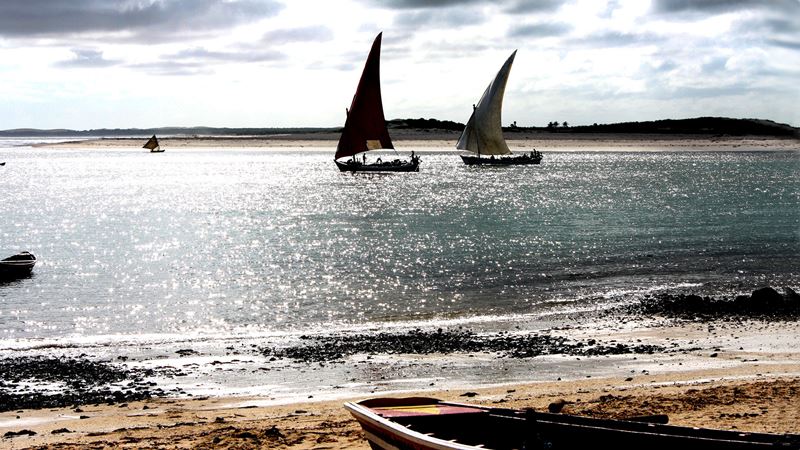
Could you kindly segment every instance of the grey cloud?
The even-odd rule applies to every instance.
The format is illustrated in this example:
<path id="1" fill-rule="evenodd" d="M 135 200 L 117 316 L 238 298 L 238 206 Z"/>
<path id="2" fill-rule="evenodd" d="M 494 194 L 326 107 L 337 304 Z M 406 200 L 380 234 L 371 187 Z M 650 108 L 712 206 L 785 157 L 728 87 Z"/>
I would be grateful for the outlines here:
<path id="1" fill-rule="evenodd" d="M 54 66 L 66 68 L 99 68 L 112 66 L 120 64 L 118 61 L 104 59 L 102 52 L 97 50 L 84 48 L 82 49 L 72 49 L 74 56 L 73 58 L 68 60 L 57 62 Z"/>
<path id="2" fill-rule="evenodd" d="M 274 62 L 286 60 L 287 56 L 281 52 L 267 49 L 263 50 L 256 50 L 245 48 L 237 48 L 232 50 L 214 51 L 201 47 L 187 49 L 174 53 L 161 56 L 158 61 L 150 63 L 134 64 L 129 64 L 124 67 L 135 70 L 142 70 L 152 74 L 172 76 L 206 74 L 212 74 L 216 64 L 235 63 L 253 63 Z"/>
<path id="3" fill-rule="evenodd" d="M 795 41 L 780 39 L 772 39 L 765 41 L 771 45 L 788 49 L 793 50 L 800 50 L 800 41 L 794 40 Z"/>
<path id="4" fill-rule="evenodd" d="M 567 43 L 583 47 L 604 48 L 643 45 L 664 42 L 666 38 L 648 33 L 630 33 L 611 31 L 604 32 L 584 37 L 568 40 Z"/>
<path id="5" fill-rule="evenodd" d="M 145 35 L 151 31 L 165 37 L 203 31 L 223 29 L 277 14 L 284 7 L 273 0 L 244 0 L 225 2 L 210 0 L 155 0 L 147 2 L 132 0 L 3 0 L 0 4 L 0 36 L 15 38 L 51 36 L 71 36 L 102 33 Z"/>
<path id="6" fill-rule="evenodd" d="M 211 51 L 201 47 L 188 49 L 169 55 L 162 56 L 162 59 L 169 61 L 180 61 L 204 63 L 223 62 L 242 62 L 247 63 L 254 62 L 277 61 L 286 59 L 287 57 L 284 53 L 269 49 L 257 51 L 250 49 L 239 51 Z"/>
<path id="7" fill-rule="evenodd" d="M 727 57 L 715 57 L 702 65 L 702 72 L 709 75 L 725 70 L 728 59 Z"/>
<path id="8" fill-rule="evenodd" d="M 759 9 L 776 11 L 777 10 L 782 10 L 786 12 L 795 12 L 800 13 L 800 3 L 796 0 L 771 0 L 769 1 L 759 0 L 654 0 L 652 7 L 654 12 L 659 13 L 690 13 L 715 14 L 741 10 Z"/>
<path id="9" fill-rule="evenodd" d="M 333 33 L 330 28 L 323 26 L 310 26 L 308 27 L 273 30 L 264 34 L 262 41 L 271 44 L 281 44 L 297 42 L 318 42 L 329 41 L 333 39 Z"/>
<path id="10" fill-rule="evenodd" d="M 206 64 L 195 62 L 160 61 L 159 62 L 130 65 L 126 66 L 131 69 L 144 71 L 153 75 L 168 76 L 182 76 L 193 75 L 212 74 L 213 70 Z"/>
<path id="11" fill-rule="evenodd" d="M 534 38 L 560 36 L 569 32 L 572 28 L 568 24 L 560 23 L 538 23 L 534 24 L 524 24 L 512 26 L 509 30 L 507 34 L 509 37 L 518 38 L 533 37 Z"/>
<path id="12" fill-rule="evenodd" d="M 502 41 L 494 42 L 479 42 L 455 40 L 456 41 L 426 41 L 420 43 L 420 48 L 424 49 L 426 59 L 430 60 L 445 61 L 449 59 L 457 59 L 466 55 L 473 55 L 491 50 L 508 50 L 508 44 Z M 399 58 L 403 56 L 413 56 L 410 48 L 397 46 L 389 48 L 386 53 L 392 59 Z"/>
<path id="13" fill-rule="evenodd" d="M 355 71 L 359 68 L 355 63 L 345 62 L 340 63 L 340 62 L 333 64 L 328 61 L 316 61 L 306 65 L 306 69 L 311 70 L 333 70 L 347 72 Z"/>
<path id="14" fill-rule="evenodd" d="M 565 2 L 565 0 L 516 0 L 504 7 L 504 11 L 511 13 L 533 13 L 552 12 L 560 8 Z"/>
<path id="15" fill-rule="evenodd" d="M 684 86 L 679 88 L 657 90 L 651 94 L 656 98 L 672 99 L 685 98 L 690 98 L 695 99 L 708 98 L 727 97 L 741 95 L 753 90 L 751 86 L 741 83 L 725 86 L 709 87 L 697 88 Z"/>
<path id="16" fill-rule="evenodd" d="M 647 78 L 652 78 L 656 76 L 660 76 L 661 74 L 668 73 L 680 67 L 675 61 L 671 60 L 667 60 L 658 64 L 658 62 L 650 62 L 647 64 L 642 66 L 643 76 Z"/>
<path id="17" fill-rule="evenodd" d="M 492 3 L 481 0 L 365 0 L 366 4 L 387 9 L 399 10 L 416 9 L 426 10 L 437 9 L 454 9 L 455 7 L 472 6 L 492 5 Z M 504 5 L 501 9 L 506 12 L 513 13 L 550 12 L 559 9 L 567 0 L 514 0 Z"/>
<path id="18" fill-rule="evenodd" d="M 777 17 L 777 15 L 770 17 L 759 16 L 753 17 L 747 17 L 736 23 L 733 29 L 735 36 L 743 37 L 753 40 L 757 40 L 769 45 L 792 49 L 798 49 L 800 42 L 797 37 L 800 35 L 800 15 L 784 17 Z"/>
<path id="19" fill-rule="evenodd" d="M 367 0 L 365 3 L 369 5 L 389 9 L 430 9 L 447 8 L 455 6 L 473 5 L 486 3 L 484 0 Z"/>
<path id="20" fill-rule="evenodd" d="M 762 26 L 766 31 L 776 33 L 800 33 L 800 16 L 797 16 L 790 19 L 783 18 L 779 19 L 775 18 L 771 19 L 767 19 L 763 21 Z"/>
<path id="21" fill-rule="evenodd" d="M 469 9 L 465 10 L 427 11 L 402 12 L 395 17 L 394 24 L 401 27 L 407 27 L 414 28 L 431 25 L 440 26 L 454 26 L 475 25 L 483 23 L 487 20 L 484 14 L 475 10 Z"/>

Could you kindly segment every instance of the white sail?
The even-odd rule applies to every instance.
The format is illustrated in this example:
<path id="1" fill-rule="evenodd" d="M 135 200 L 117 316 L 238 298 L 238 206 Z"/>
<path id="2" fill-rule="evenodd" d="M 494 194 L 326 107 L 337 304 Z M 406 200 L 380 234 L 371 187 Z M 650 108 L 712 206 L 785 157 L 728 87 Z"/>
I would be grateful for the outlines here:
<path id="1" fill-rule="evenodd" d="M 484 155 L 502 155 L 511 153 L 504 139 L 501 124 L 501 114 L 503 97 L 507 81 L 516 52 L 516 49 L 507 60 L 481 97 L 467 123 L 457 143 L 456 148 Z"/>

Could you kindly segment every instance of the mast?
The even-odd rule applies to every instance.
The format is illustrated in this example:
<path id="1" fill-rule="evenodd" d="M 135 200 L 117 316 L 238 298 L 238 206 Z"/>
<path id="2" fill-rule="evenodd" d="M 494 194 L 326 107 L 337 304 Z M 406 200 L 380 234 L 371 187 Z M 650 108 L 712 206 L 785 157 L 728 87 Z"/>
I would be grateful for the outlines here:
<path id="1" fill-rule="evenodd" d="M 352 156 L 358 153 L 379 149 L 394 149 L 386 124 L 382 103 L 380 83 L 380 52 L 382 33 L 379 33 L 374 41 L 366 61 L 364 69 L 347 115 L 345 125 L 338 143 L 334 159 Z"/>
<path id="2" fill-rule="evenodd" d="M 477 156 L 480 160 L 480 138 L 476 139 L 476 144 Z M 476 105 L 473 104 L 473 115 L 476 109 Z M 476 128 L 476 132 L 477 134 L 477 130 Z"/>

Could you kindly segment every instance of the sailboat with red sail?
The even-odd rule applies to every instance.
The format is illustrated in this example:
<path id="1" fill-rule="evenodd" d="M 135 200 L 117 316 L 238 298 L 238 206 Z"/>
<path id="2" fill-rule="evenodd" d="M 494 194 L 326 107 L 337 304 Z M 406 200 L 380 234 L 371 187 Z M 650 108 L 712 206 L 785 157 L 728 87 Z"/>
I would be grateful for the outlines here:
<path id="1" fill-rule="evenodd" d="M 380 83 L 380 52 L 382 33 L 379 33 L 373 43 L 355 94 L 348 110 L 344 128 L 337 146 L 334 160 L 340 171 L 359 172 L 418 172 L 419 158 L 413 154 L 410 160 L 397 159 L 384 161 L 379 157 L 374 163 L 366 163 L 366 152 L 377 150 L 394 149 L 386 124 L 382 103 Z M 342 161 L 343 158 L 350 158 Z"/>

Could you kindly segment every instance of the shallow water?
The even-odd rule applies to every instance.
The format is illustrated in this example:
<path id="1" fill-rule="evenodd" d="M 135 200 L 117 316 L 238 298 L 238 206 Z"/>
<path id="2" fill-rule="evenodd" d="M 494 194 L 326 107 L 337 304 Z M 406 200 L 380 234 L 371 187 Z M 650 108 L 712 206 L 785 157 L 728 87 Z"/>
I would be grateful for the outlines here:
<path id="1" fill-rule="evenodd" d="M 0 347 L 5 353 L 70 346 L 86 353 L 140 354 L 142 344 L 161 356 L 188 344 L 222 347 L 256 337 L 271 340 L 306 333 L 402 326 L 469 325 L 501 330 L 521 317 L 545 327 L 550 314 L 573 314 L 636 300 L 637 296 L 659 291 L 688 290 L 714 295 L 748 292 L 763 285 L 800 287 L 800 159 L 798 151 L 681 151 L 567 152 L 547 151 L 540 167 L 472 168 L 463 165 L 455 152 L 423 150 L 419 174 L 357 175 L 338 173 L 329 149 L 179 149 L 157 154 L 125 149 L 51 149 L 20 146 L 21 141 L 4 141 L 0 148 L 0 191 L 4 210 L 0 218 L 0 251 L 8 255 L 27 249 L 40 259 L 31 278 L 0 285 Z"/>
<path id="2" fill-rule="evenodd" d="M 800 257 L 800 159 L 797 152 L 626 153 L 548 153 L 541 167 L 465 168 L 452 153 L 425 153 L 423 170 L 416 174 L 356 176 L 336 172 L 329 151 L 226 149 L 172 151 L 153 155 L 136 150 L 67 150 L 16 148 L 0 150 L 0 159 L 8 162 L 0 175 L 0 190 L 5 198 L 0 233 L 5 254 L 28 249 L 40 258 L 33 278 L 0 287 L 0 332 L 3 339 L 204 332 L 224 334 L 243 329 L 261 332 L 316 329 L 383 322 L 523 314 L 601 306 L 621 295 L 689 285 L 707 291 L 747 290 L 764 284 L 797 286 Z"/>

